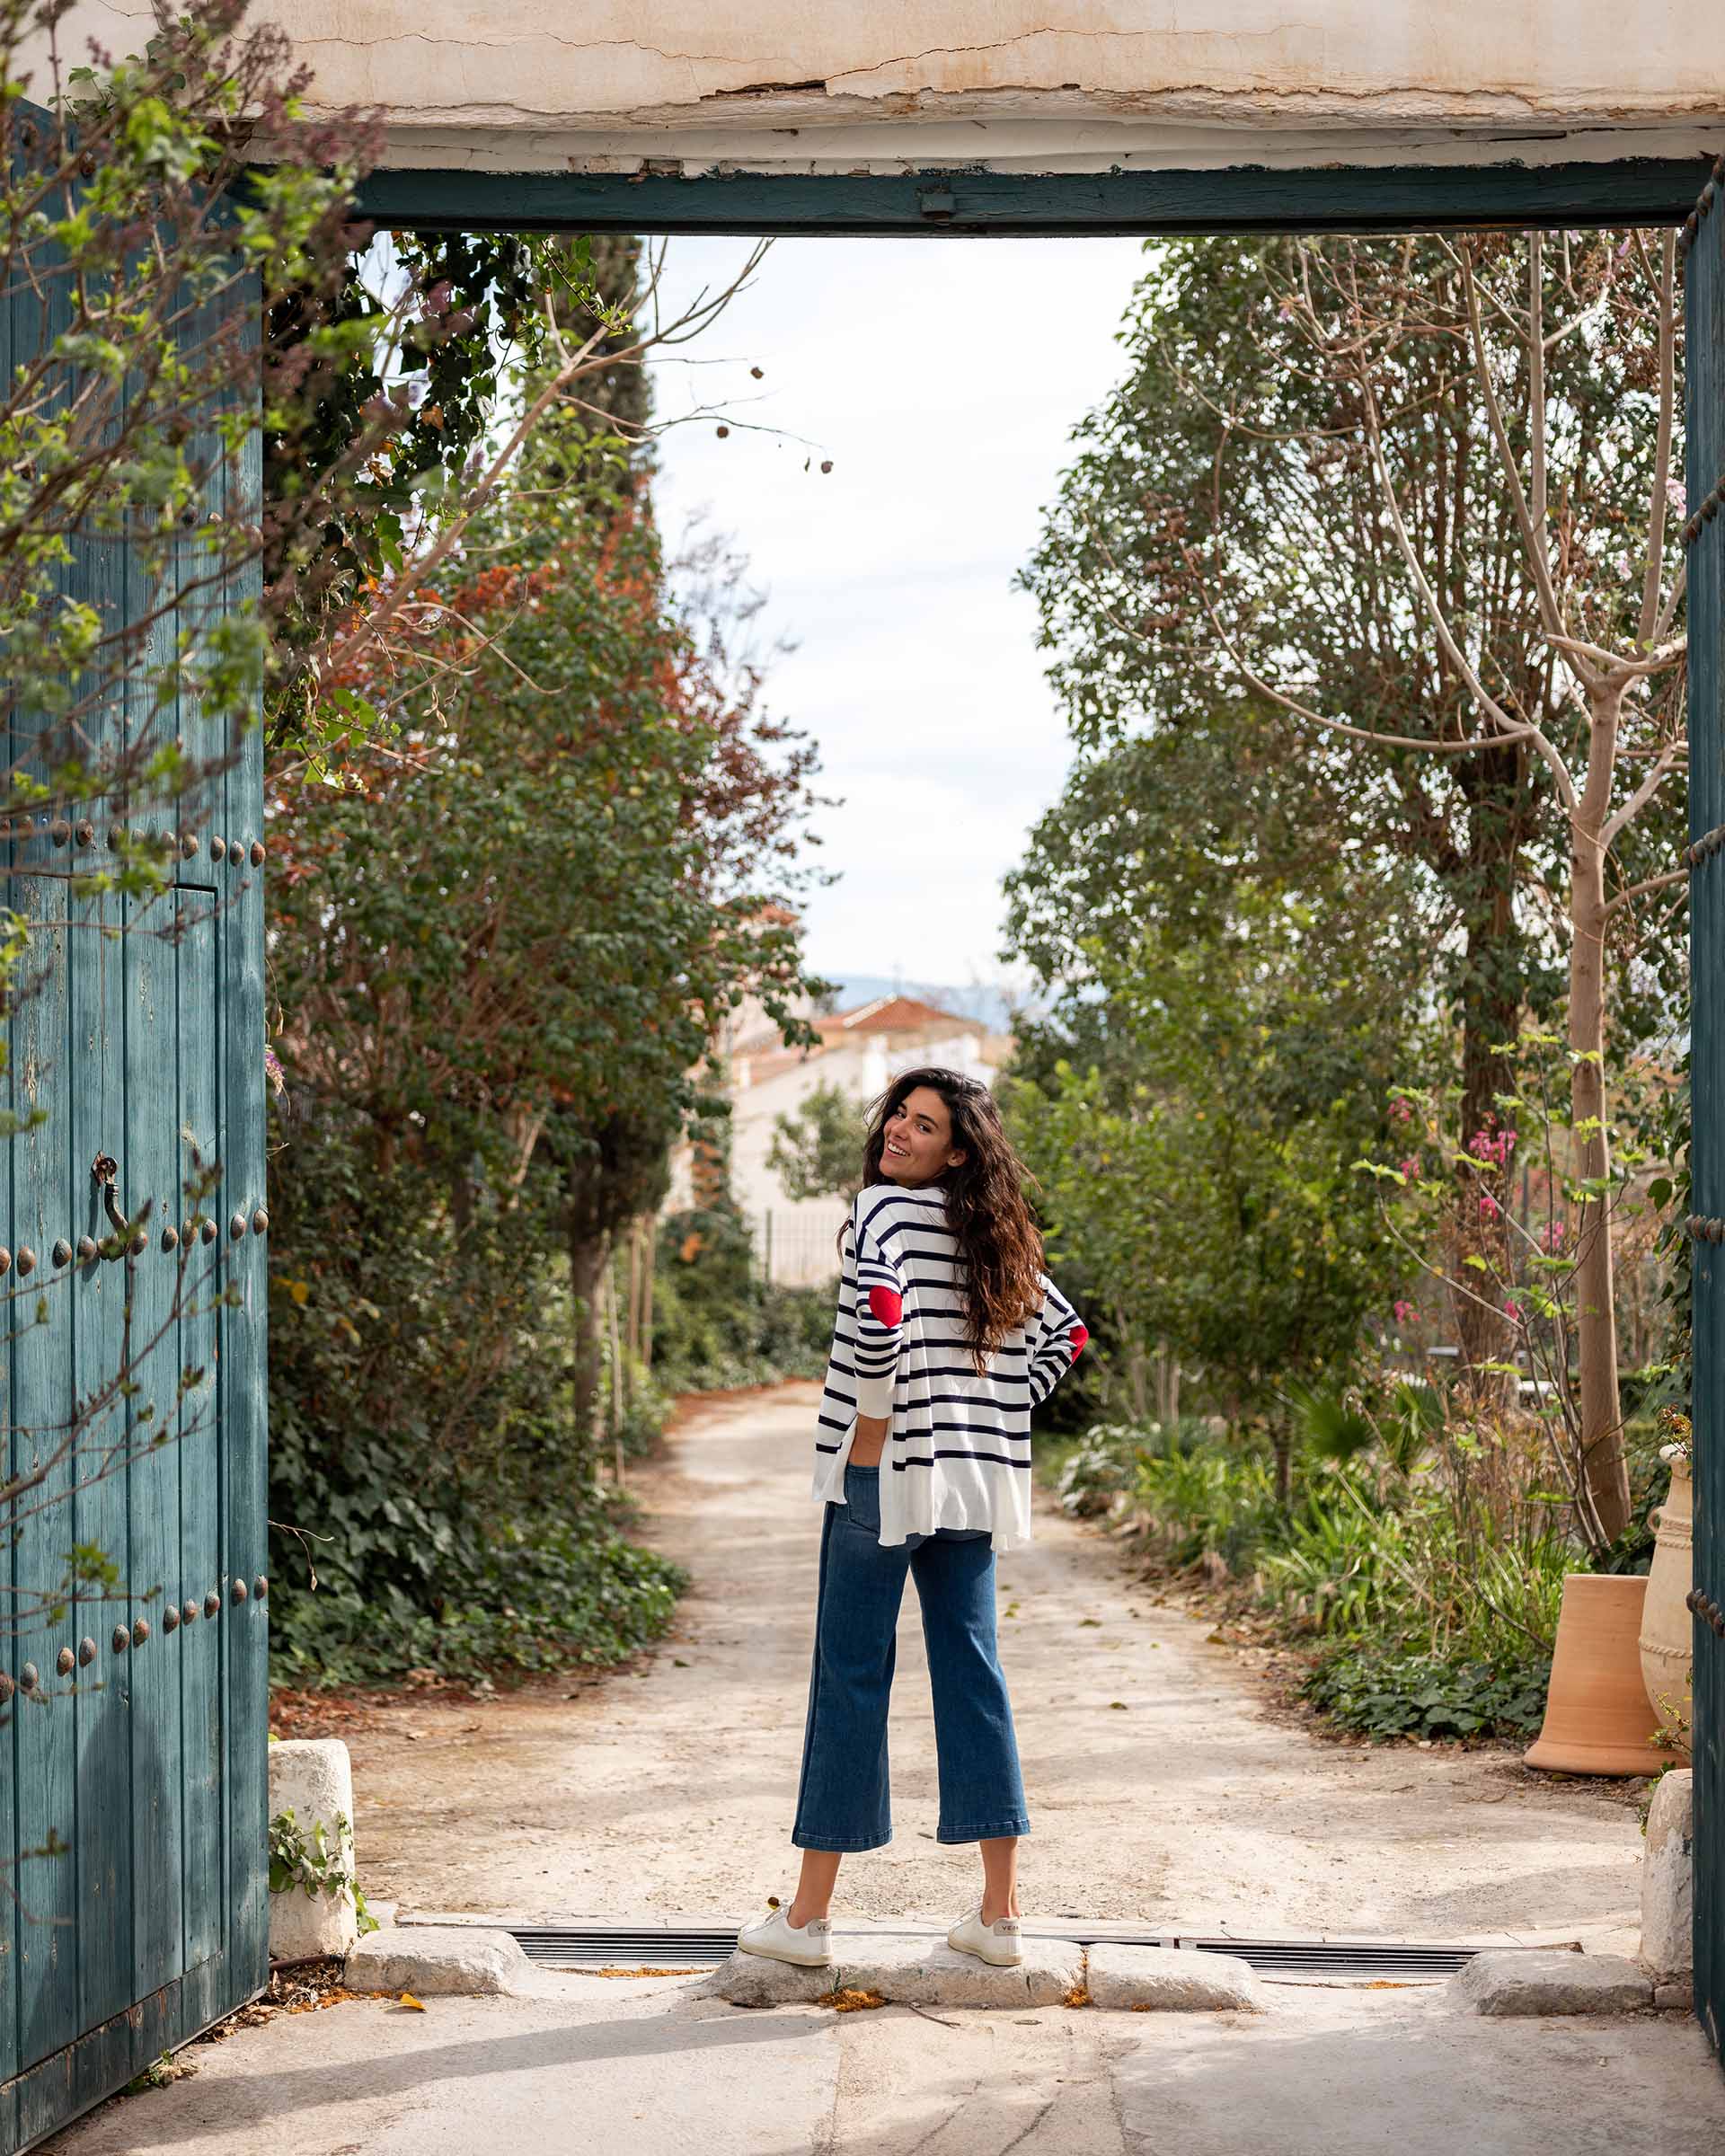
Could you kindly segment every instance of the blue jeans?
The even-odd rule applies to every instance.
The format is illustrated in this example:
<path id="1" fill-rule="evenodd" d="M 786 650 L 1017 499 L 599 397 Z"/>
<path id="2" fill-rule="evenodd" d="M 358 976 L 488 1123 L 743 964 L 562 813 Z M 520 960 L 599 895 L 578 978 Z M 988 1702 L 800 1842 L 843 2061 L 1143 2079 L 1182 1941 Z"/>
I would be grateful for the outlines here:
<path id="1" fill-rule="evenodd" d="M 887 1548 L 879 1544 L 879 1467 L 845 1466 L 845 1504 L 825 1506 L 820 1549 L 815 1647 L 793 1842 L 799 1848 L 852 1852 L 883 1846 L 891 1840 L 887 1715 L 896 1656 L 896 1630 L 907 1572 L 914 1575 L 920 1601 L 935 1719 L 940 1791 L 938 1842 L 960 1842 L 1029 1833 L 1009 1697 L 996 1655 L 995 1554 L 987 1530 L 941 1530 Z"/>

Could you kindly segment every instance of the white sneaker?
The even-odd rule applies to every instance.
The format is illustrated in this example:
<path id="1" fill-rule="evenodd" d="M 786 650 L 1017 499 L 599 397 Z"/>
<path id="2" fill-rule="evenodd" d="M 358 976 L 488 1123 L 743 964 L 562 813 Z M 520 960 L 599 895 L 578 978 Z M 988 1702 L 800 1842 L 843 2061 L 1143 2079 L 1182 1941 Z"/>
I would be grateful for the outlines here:
<path id="1" fill-rule="evenodd" d="M 788 1920 L 788 1904 L 774 1905 L 766 1918 L 740 1929 L 737 1944 L 741 1950 L 803 1966 L 820 1967 L 831 1965 L 829 1917 L 811 1917 L 803 1927 L 793 1927 Z"/>
<path id="2" fill-rule="evenodd" d="M 1015 1966 L 1022 1962 L 1019 1917 L 1006 1916 L 996 1920 L 992 1926 L 984 1926 L 981 1918 L 981 1904 L 953 1925 L 947 1934 L 948 1943 L 954 1949 L 972 1955 L 993 1966 Z"/>

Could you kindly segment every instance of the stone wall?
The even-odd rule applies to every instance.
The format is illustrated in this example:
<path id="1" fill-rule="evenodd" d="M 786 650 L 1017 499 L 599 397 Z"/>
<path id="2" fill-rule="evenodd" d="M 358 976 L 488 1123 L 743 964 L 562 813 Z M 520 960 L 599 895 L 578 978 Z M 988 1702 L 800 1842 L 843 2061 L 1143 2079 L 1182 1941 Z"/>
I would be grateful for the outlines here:
<path id="1" fill-rule="evenodd" d="M 673 170 L 886 171 L 960 163 L 1023 171 L 1324 163 L 1545 162 L 1715 151 L 1725 142 L 1725 51 L 1712 0 L 1668 0 L 1626 13 L 1619 0 L 256 0 L 255 12 L 280 21 L 314 71 L 319 105 L 381 104 L 390 113 L 393 163 L 515 170 L 636 170 L 645 160 Z M 114 49 L 134 49 L 148 19 L 147 0 L 79 0 L 64 37 L 70 50 L 93 33 Z"/>

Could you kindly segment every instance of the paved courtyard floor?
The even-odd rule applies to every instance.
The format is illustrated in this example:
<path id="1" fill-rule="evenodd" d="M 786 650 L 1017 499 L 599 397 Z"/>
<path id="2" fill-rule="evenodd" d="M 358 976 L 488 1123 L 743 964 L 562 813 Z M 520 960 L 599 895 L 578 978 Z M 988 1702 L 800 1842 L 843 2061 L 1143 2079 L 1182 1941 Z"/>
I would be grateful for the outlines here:
<path id="1" fill-rule="evenodd" d="M 1085 2009 L 916 2011 L 899 2005 L 842 2015 L 818 2005 L 745 2010 L 692 1996 L 696 1978 L 618 1979 L 548 1975 L 529 2000 L 431 2000 L 423 2013 L 370 1999 L 275 2020 L 196 2050 L 196 2077 L 114 2103 L 50 2143 L 55 2156 L 1715 2156 L 1725 2147 L 1725 2080 L 1687 2018 L 1490 2021 L 1457 2010 L 1440 1988 L 1372 1992 L 1275 1984 L 1263 2015 L 1137 2014 Z"/>
<path id="2" fill-rule="evenodd" d="M 1045 2009 L 735 2007 L 700 1994 L 701 1975 L 609 1978 L 537 1970 L 524 1999 L 429 1999 L 423 2013 L 371 1998 L 276 2019 L 186 2052 L 192 2076 L 112 2103 L 47 2144 L 55 2156 L 1725 2156 L 1725 2079 L 1688 2017 L 1490 2021 L 1459 2010 L 1441 1987 L 1271 1984 L 1263 2015 Z M 1122 1929 L 1471 1942 L 1583 1940 L 1593 1951 L 1634 1951 L 1641 1842 L 1632 1786 L 1535 1776 L 1515 1753 L 1328 1743 L 1277 1706 L 1248 1658 L 1157 1595 L 1102 1535 L 1065 1518 L 1043 1492 L 1033 1546 L 1001 1560 L 1001 1628 L 1033 1824 L 1022 1852 L 1027 1924 L 1076 1916 Z M 490 1701 L 424 1697 L 366 1713 L 352 1728 L 359 1871 L 369 1894 L 413 1912 L 735 1922 L 795 1877 L 789 1839 L 805 1704 L 819 1515 L 807 1498 L 809 1387 L 709 1404 L 684 1423 L 665 1461 L 641 1472 L 642 1538 L 678 1557 L 694 1576 L 673 1634 L 635 1669 L 594 1683 L 555 1679 Z M 900 1630 L 893 1740 L 895 1842 L 843 1867 L 835 1929 L 959 1911 L 969 1888 L 975 1855 L 934 1843 L 935 1758 L 915 1594 Z"/>
<path id="3" fill-rule="evenodd" d="M 1242 1937 L 1343 1933 L 1454 1942 L 1578 1939 L 1597 1950 L 1633 1951 L 1639 1924 L 1639 1784 L 1549 1777 L 1522 1768 L 1518 1747 L 1464 1750 L 1328 1742 L 1275 1706 L 1250 1654 L 1211 1637 L 1211 1625 L 1164 1604 L 1111 1541 L 1038 1490 L 1034 1542 L 998 1561 L 1001 1657 L 1010 1683 L 1031 1825 L 1020 1852 L 1025 1913 Z M 680 1425 L 664 1461 L 635 1474 L 644 1514 L 635 1534 L 682 1561 L 693 1577 L 670 1636 L 633 1671 L 584 1684 L 554 1678 L 485 1702 L 429 1695 L 381 1710 L 352 1731 L 358 1864 L 367 1892 L 405 1909 L 535 1916 L 742 1918 L 791 1890 L 797 1860 L 790 1842 L 807 1702 L 820 1520 L 809 1489 L 816 1386 L 708 1401 Z M 894 1842 L 843 1864 L 834 1913 L 869 1918 L 963 1907 L 978 1871 L 974 1851 L 937 1845 L 934 1737 L 916 1596 L 907 1586 L 898 1638 L 891 1733 Z"/>

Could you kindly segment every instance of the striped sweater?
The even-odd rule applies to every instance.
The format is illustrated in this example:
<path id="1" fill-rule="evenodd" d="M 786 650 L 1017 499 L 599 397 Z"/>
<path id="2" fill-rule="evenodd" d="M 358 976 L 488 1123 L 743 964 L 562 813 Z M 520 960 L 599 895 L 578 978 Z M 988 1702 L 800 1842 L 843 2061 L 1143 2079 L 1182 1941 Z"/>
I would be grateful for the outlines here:
<path id="1" fill-rule="evenodd" d="M 989 1530 L 995 1551 L 1015 1549 L 1031 1540 L 1031 1413 L 1068 1368 L 1089 1336 L 1070 1305 L 1045 1277 L 1041 1307 L 1006 1339 L 979 1374 L 967 1346 L 960 1294 L 961 1263 L 938 1185 L 910 1188 L 881 1182 L 860 1192 L 843 1236 L 839 1305 L 817 1428 L 812 1497 L 821 1503 L 845 1503 L 845 1473 L 858 1414 L 889 1419 L 880 1465 L 880 1543 L 887 1546 L 942 1527 Z"/>

